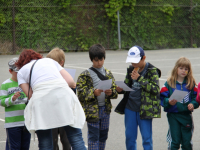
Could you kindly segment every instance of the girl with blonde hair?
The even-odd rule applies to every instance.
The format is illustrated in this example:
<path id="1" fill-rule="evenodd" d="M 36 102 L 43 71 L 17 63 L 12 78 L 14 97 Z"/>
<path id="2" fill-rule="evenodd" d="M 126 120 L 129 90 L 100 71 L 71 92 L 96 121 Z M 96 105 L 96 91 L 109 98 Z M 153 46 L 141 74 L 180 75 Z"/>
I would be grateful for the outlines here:
<path id="1" fill-rule="evenodd" d="M 161 104 L 164 108 L 164 111 L 167 112 L 167 115 L 169 126 L 168 134 L 167 135 L 168 149 L 175 150 L 179 149 L 180 148 L 180 144 L 182 144 L 182 149 L 192 150 L 192 138 L 194 126 L 193 127 L 192 113 L 194 109 L 198 108 L 199 104 L 196 102 L 196 98 L 197 92 L 196 83 L 192 73 L 192 70 L 190 60 L 185 57 L 180 57 L 175 64 L 174 68 L 172 70 L 171 75 L 167 80 L 162 88 L 160 92 Z M 171 96 L 175 89 L 178 90 L 187 92 L 187 95 L 181 100 L 175 99 L 169 100 L 170 96 Z"/>

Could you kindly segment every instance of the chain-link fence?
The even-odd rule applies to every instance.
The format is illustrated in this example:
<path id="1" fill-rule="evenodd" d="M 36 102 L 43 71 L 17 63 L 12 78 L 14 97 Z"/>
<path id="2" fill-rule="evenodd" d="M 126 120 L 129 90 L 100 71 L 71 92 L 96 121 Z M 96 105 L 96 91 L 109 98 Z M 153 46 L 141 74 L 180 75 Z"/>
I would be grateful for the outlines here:
<path id="1" fill-rule="evenodd" d="M 199 47 L 200 45 L 199 25 L 200 15 L 200 10 L 199 8 L 200 0 L 136 0 L 135 6 L 125 5 L 119 9 L 121 41 L 118 40 L 118 35 L 117 18 L 113 21 L 111 16 L 109 16 L 106 5 L 110 0 L 76 0 L 72 1 L 68 0 L 63 1 L 63 0 L 9 0 L 0 0 L 0 54 L 13 54 L 21 52 L 25 48 L 30 48 L 40 52 L 47 52 L 56 47 L 60 47 L 66 51 L 75 50 L 87 50 L 92 45 L 96 43 L 100 43 L 107 49 L 117 49 L 120 41 L 122 49 L 127 49 L 134 45 L 139 45 L 146 49 L 180 48 L 195 47 Z"/>
<path id="2" fill-rule="evenodd" d="M 191 0 L 179 0 L 175 1 L 169 0 L 145 1 L 140 0 L 136 5 L 134 12 L 131 16 L 128 9 L 124 7 L 121 11 L 121 20 L 122 44 L 122 48 L 128 48 L 133 45 L 137 44 L 141 46 L 145 49 L 153 49 L 174 48 L 181 48 L 196 47 L 200 46 L 199 37 L 199 18 L 198 20 L 200 10 L 198 4 L 200 4 L 200 0 L 195 2 Z"/>

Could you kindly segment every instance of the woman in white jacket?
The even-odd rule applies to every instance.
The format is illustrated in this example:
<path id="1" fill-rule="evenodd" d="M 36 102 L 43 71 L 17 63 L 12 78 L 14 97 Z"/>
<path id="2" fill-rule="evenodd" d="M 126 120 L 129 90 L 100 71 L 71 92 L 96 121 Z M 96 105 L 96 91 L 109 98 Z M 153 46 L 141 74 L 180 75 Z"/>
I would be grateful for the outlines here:
<path id="1" fill-rule="evenodd" d="M 82 136 L 82 132 L 81 130 L 85 122 L 85 116 L 82 108 L 77 97 L 71 89 L 70 87 L 75 87 L 76 85 L 73 79 L 68 72 L 55 61 L 49 58 L 42 58 L 42 55 L 32 50 L 24 50 L 20 55 L 16 66 L 20 69 L 17 76 L 18 78 L 18 83 L 24 92 L 30 99 L 28 104 L 25 109 L 24 115 L 25 119 L 25 126 L 30 132 L 35 130 L 38 137 L 40 150 L 53 150 L 53 145 L 51 129 L 53 128 L 64 127 L 73 150 L 86 150 Z M 34 63 L 35 63 L 32 70 L 30 85 L 30 89 L 29 86 L 30 72 L 31 68 Z"/>

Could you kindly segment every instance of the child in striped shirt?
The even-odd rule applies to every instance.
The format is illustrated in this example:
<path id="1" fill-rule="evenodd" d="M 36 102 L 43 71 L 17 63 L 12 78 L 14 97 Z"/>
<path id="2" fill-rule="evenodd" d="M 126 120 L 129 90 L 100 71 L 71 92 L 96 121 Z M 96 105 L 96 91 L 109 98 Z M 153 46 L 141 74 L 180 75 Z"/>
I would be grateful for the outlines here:
<path id="1" fill-rule="evenodd" d="M 17 76 L 18 69 L 15 65 L 16 61 L 17 63 L 18 58 L 13 58 L 8 62 L 9 70 L 11 77 L 2 83 L 0 89 L 0 105 L 4 107 L 5 107 L 5 123 L 4 127 L 6 128 L 7 137 L 6 144 L 6 150 L 29 150 L 30 144 L 30 137 L 31 137 L 29 132 L 25 132 L 23 131 L 24 127 L 24 116 L 25 102 L 27 101 L 27 97 L 26 96 L 22 90 L 18 85 Z"/>

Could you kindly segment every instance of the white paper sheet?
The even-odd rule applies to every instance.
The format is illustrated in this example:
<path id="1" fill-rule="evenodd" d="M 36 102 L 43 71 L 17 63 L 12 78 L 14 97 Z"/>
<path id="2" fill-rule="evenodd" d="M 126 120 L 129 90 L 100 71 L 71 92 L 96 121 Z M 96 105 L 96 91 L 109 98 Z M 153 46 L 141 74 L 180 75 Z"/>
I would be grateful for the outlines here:
<path id="1" fill-rule="evenodd" d="M 183 98 L 189 93 L 185 91 L 175 90 L 170 97 L 169 100 L 173 100 L 174 99 L 178 101 L 176 102 L 180 102 L 184 99 Z"/>
<path id="2" fill-rule="evenodd" d="M 111 88 L 112 84 L 112 79 L 107 80 L 99 81 L 99 83 L 97 87 L 99 89 L 103 90 L 104 91 Z"/>
<path id="3" fill-rule="evenodd" d="M 74 79 L 76 71 L 76 69 L 63 68 L 72 76 L 73 80 Z"/>
<path id="4" fill-rule="evenodd" d="M 134 90 L 127 86 L 124 82 L 125 81 L 115 81 L 116 85 L 123 89 L 123 91 L 134 91 Z"/>

